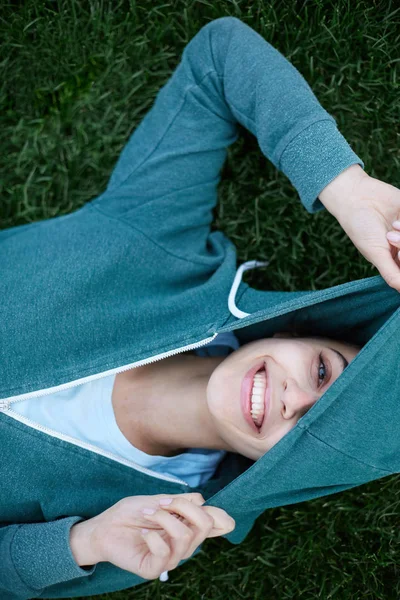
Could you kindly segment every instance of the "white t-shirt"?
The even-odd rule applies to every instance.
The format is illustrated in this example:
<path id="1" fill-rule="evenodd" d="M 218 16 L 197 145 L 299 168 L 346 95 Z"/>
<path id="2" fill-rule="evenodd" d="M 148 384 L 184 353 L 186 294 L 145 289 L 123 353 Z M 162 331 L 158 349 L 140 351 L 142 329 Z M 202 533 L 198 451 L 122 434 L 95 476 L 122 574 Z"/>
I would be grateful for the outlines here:
<path id="1" fill-rule="evenodd" d="M 177 477 L 185 481 L 192 487 L 204 484 L 213 474 L 218 464 L 225 455 L 225 451 L 194 448 L 173 457 L 154 456 L 149 455 L 134 447 L 122 433 L 117 424 L 112 405 L 112 391 L 116 375 L 107 376 L 54 393 L 14 403 L 13 410 L 31 420 L 53 430 L 67 435 L 98 447 L 157 472 Z M 229 332 L 217 336 L 211 343 L 193 351 L 200 356 L 228 355 L 232 350 L 239 348 L 239 343 L 235 335 Z"/>

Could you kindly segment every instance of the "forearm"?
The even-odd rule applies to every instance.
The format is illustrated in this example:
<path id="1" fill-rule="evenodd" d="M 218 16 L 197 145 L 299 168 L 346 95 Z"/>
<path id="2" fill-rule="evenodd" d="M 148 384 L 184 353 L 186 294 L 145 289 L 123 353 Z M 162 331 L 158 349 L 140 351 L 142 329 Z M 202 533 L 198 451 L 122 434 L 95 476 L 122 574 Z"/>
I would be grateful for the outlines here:
<path id="1" fill-rule="evenodd" d="M 99 558 L 94 551 L 91 542 L 91 534 L 92 530 L 91 525 L 91 519 L 79 522 L 71 528 L 69 541 L 72 554 L 77 564 L 82 567 L 92 567 L 99 562 Z"/>
<path id="2" fill-rule="evenodd" d="M 349 167 L 342 172 L 335 178 L 320 192 L 319 197 L 320 201 L 329 212 L 337 218 L 345 211 L 349 209 L 350 200 L 356 185 L 359 183 L 362 178 L 368 176 L 360 165 L 354 164 Z"/>

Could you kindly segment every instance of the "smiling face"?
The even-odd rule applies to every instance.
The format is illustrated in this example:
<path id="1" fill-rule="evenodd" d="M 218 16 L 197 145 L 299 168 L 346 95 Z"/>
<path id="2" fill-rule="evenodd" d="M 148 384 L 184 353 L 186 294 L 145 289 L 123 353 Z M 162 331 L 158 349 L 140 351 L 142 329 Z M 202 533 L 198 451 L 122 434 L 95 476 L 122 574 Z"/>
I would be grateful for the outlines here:
<path id="1" fill-rule="evenodd" d="M 262 339 L 243 345 L 219 364 L 210 377 L 207 388 L 207 404 L 219 435 L 235 451 L 249 458 L 256 460 L 269 450 L 287 433 L 295 426 L 297 422 L 315 403 L 341 374 L 346 364 L 351 362 L 361 349 L 356 346 L 325 338 L 294 338 L 288 334 L 277 334 L 271 338 Z M 252 423 L 252 419 L 243 414 L 241 397 L 243 380 L 248 372 L 263 363 L 265 363 L 267 392 L 267 400 L 264 418 L 259 429 Z M 262 388 L 262 402 L 264 407 L 264 388 Z M 248 386 L 251 395 L 252 383 Z"/>

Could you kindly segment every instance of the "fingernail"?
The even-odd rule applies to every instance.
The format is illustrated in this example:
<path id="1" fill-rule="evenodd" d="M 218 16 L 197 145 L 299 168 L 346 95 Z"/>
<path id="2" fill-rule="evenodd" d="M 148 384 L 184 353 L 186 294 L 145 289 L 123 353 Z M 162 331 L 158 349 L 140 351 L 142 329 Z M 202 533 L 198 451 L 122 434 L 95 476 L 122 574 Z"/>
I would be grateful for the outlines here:
<path id="1" fill-rule="evenodd" d="M 145 514 L 146 514 L 150 515 L 155 513 L 156 511 L 154 509 L 150 508 L 144 508 L 143 510 L 142 508 L 142 513 Z"/>
<path id="2" fill-rule="evenodd" d="M 400 228 L 400 221 L 398 220 L 397 220 L 393 222 L 392 225 L 397 228 Z"/>
<path id="3" fill-rule="evenodd" d="M 387 233 L 387 238 L 391 241 L 396 242 L 400 242 L 400 233 L 390 232 Z"/>
<path id="4" fill-rule="evenodd" d="M 172 498 L 162 498 L 161 500 L 160 498 L 159 504 L 165 506 L 171 504 L 173 500 Z"/>
<path id="5" fill-rule="evenodd" d="M 147 534 L 149 531 L 149 529 L 142 528 L 141 531 L 142 534 Z"/>

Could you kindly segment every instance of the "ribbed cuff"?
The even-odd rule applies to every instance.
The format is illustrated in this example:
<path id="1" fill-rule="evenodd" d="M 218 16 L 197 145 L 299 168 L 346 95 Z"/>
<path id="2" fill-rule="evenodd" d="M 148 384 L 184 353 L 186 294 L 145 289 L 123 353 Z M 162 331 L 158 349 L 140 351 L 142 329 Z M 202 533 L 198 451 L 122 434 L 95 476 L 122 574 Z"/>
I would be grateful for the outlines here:
<path id="1" fill-rule="evenodd" d="M 285 149 L 280 157 L 279 168 L 289 179 L 298 192 L 302 203 L 308 212 L 313 213 L 325 208 L 318 198 L 319 193 L 344 170 L 353 164 L 358 164 L 364 169 L 364 163 L 354 152 L 344 137 L 331 120 L 323 120 L 315 123 L 306 128 L 293 139 Z"/>
<path id="2" fill-rule="evenodd" d="M 94 572 L 96 565 L 89 569 L 83 569 L 76 563 L 69 544 L 70 530 L 73 525 L 84 519 L 76 516 L 48 522 L 25 524 L 19 526 L 12 540 L 10 548 L 10 556 L 16 572 L 24 584 L 37 591 L 58 583 L 90 575 Z"/>

